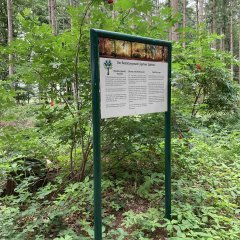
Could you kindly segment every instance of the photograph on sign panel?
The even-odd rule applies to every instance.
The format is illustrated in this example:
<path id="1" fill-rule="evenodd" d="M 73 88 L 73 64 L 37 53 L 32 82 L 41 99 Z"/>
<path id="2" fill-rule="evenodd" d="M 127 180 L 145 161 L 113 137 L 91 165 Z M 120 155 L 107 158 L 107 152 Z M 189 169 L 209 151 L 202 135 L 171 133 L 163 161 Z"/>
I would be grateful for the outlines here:
<path id="1" fill-rule="evenodd" d="M 99 52 L 100 56 L 104 56 L 113 57 L 115 56 L 114 45 L 115 44 L 114 40 L 112 40 L 108 38 L 100 38 L 99 43 Z"/>
<path id="2" fill-rule="evenodd" d="M 163 46 L 151 45 L 147 45 L 147 58 L 148 60 L 152 59 L 158 61 L 163 61 L 163 51 L 164 47 Z"/>
<path id="3" fill-rule="evenodd" d="M 132 58 L 137 59 L 146 59 L 146 44 L 133 42 L 132 45 Z"/>
<path id="4" fill-rule="evenodd" d="M 131 49 L 132 47 L 130 42 L 126 41 L 122 41 L 118 40 L 119 41 L 114 41 L 115 43 L 116 48 L 114 49 L 116 49 L 115 54 L 116 52 L 116 57 L 129 58 L 131 58 L 131 53 L 132 49 Z"/>
<path id="5" fill-rule="evenodd" d="M 128 41 L 118 40 L 107 38 L 99 38 L 99 53 L 100 57 L 109 58 L 117 58 L 122 59 L 122 58 L 131 60 L 131 59 L 135 60 L 152 61 L 167 62 L 168 60 L 168 48 L 165 46 L 156 45 L 133 42 Z"/>

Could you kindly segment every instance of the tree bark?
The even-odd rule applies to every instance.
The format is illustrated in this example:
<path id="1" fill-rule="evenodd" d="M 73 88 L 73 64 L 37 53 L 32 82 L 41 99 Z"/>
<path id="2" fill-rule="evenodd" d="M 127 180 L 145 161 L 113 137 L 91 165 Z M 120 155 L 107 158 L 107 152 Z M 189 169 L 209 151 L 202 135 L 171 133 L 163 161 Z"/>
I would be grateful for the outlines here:
<path id="1" fill-rule="evenodd" d="M 240 60 L 240 30 L 239 32 L 239 37 L 238 35 L 239 45 L 238 43 L 239 49 L 239 55 L 238 53 L 239 57 L 239 62 Z M 240 83 L 240 65 L 238 69 L 238 74 L 239 76 L 238 75 L 239 85 Z M 239 27 L 240 29 L 240 24 Z"/>
<path id="2" fill-rule="evenodd" d="M 8 44 L 10 45 L 13 39 L 13 7 L 12 0 L 7 0 L 7 7 L 8 23 Z M 13 66 L 12 62 L 13 58 L 12 54 L 9 54 L 9 76 L 13 74 L 14 72 Z"/>
<path id="3" fill-rule="evenodd" d="M 54 35 L 57 35 L 57 27 L 56 12 L 56 0 L 52 0 L 52 12 L 51 10 L 52 16 L 52 31 Z"/>
<path id="4" fill-rule="evenodd" d="M 52 33 L 53 35 L 57 35 L 57 27 L 56 12 L 56 0 L 48 0 L 48 4 L 49 20 L 49 24 L 50 24 L 52 29 Z"/>
<path id="5" fill-rule="evenodd" d="M 233 57 L 233 12 L 232 8 L 233 8 L 232 4 L 230 2 L 230 13 L 231 11 L 230 16 L 230 51 Z M 233 77 L 234 72 L 233 65 L 231 62 L 231 71 Z"/>
<path id="6" fill-rule="evenodd" d="M 199 19 L 199 24 L 201 24 L 204 20 L 204 0 L 199 0 L 198 2 L 199 4 L 198 9 L 199 9 L 198 13 Z"/>
<path id="7" fill-rule="evenodd" d="M 171 30 L 171 40 L 174 41 L 178 41 L 178 33 L 176 31 L 178 28 L 178 23 L 175 23 Z M 173 16 L 176 15 L 177 11 L 178 13 L 178 0 L 171 0 L 170 3 L 170 4 L 172 11 Z"/>
<path id="8" fill-rule="evenodd" d="M 216 0 L 212 0 L 212 33 L 217 33 L 216 20 Z M 216 40 L 214 40 L 212 44 L 212 46 L 215 50 L 216 48 Z"/>
<path id="9" fill-rule="evenodd" d="M 222 11 L 223 16 L 222 19 L 223 23 L 222 21 L 222 27 L 221 34 L 225 35 L 224 36 L 221 40 L 221 50 L 224 51 L 225 51 L 226 47 L 226 34 L 227 30 L 226 32 L 227 26 L 227 8 L 228 10 L 227 4 L 227 0 L 223 0 Z"/>
<path id="10" fill-rule="evenodd" d="M 51 22 L 52 17 L 51 14 L 52 16 L 51 11 L 51 0 L 48 0 L 48 8 L 49 22 L 50 27 L 52 25 Z"/>
<path id="11" fill-rule="evenodd" d="M 199 19 L 199 3 L 198 5 L 199 1 L 197 0 L 196 1 L 196 19 L 197 23 L 196 21 L 197 29 L 198 31 Z"/>
<path id="12" fill-rule="evenodd" d="M 69 6 L 72 7 L 74 6 L 73 0 L 69 0 Z M 73 21 L 72 17 L 70 18 L 71 30 L 73 29 Z"/>
<path id="13" fill-rule="evenodd" d="M 8 29 L 8 24 L 7 7 L 7 3 L 8 2 L 4 1 L 3 0 L 2 5 L 0 3 L 0 14 L 2 17 L 1 16 L 0 27 L 0 44 L 6 45 L 8 41 L 8 32 L 4 30 Z"/>
<path id="14" fill-rule="evenodd" d="M 196 10 L 197 26 L 197 32 L 199 28 L 199 24 L 203 23 L 204 19 L 204 0 L 196 0 Z"/>
<path id="15" fill-rule="evenodd" d="M 183 24 L 182 22 L 183 25 L 184 30 L 186 27 L 186 0 L 183 0 Z M 186 36 L 184 31 L 183 36 L 184 39 L 183 44 L 184 49 L 186 47 L 185 36 Z"/>
<path id="16" fill-rule="evenodd" d="M 225 51 L 225 36 L 223 36 L 220 40 L 220 50 Z M 223 34 L 223 28 L 221 28 L 220 33 L 222 36 Z"/>

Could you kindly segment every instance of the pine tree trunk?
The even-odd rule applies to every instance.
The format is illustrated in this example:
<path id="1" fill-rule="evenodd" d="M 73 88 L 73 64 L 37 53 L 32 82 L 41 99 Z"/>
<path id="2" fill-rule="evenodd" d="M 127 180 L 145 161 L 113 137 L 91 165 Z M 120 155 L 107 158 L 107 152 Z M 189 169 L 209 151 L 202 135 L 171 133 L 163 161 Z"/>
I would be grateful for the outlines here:
<path id="1" fill-rule="evenodd" d="M 199 28 L 199 24 L 201 24 L 204 20 L 204 0 L 196 0 L 196 11 L 197 27 L 197 32 Z"/>
<path id="2" fill-rule="evenodd" d="M 231 10 L 230 19 L 230 51 L 233 57 L 233 17 L 232 4 L 230 4 L 230 12 Z M 231 62 L 231 69 L 232 77 L 234 73 L 233 70 L 233 65 Z"/>
<path id="3" fill-rule="evenodd" d="M 239 34 L 238 39 L 239 37 L 238 41 L 239 39 L 239 45 L 238 43 L 239 49 L 239 62 L 240 60 L 240 31 Z M 238 79 L 239 77 L 239 85 L 240 83 L 240 65 L 238 71 L 239 71 L 238 74 L 239 74 Z M 240 25 L 239 26 L 240 28 Z"/>
<path id="4" fill-rule="evenodd" d="M 49 22 L 50 27 L 52 25 L 51 21 L 52 17 L 51 10 L 51 0 L 48 0 L 48 8 Z"/>
<path id="5" fill-rule="evenodd" d="M 199 12 L 198 10 L 199 23 L 201 24 L 204 20 L 204 0 L 200 0 L 198 1 L 199 3 L 199 7 L 198 5 Z"/>
<path id="6" fill-rule="evenodd" d="M 226 34 L 227 30 L 226 32 L 227 26 L 227 12 L 226 14 L 227 8 L 227 0 L 223 0 L 223 5 L 222 7 L 223 11 L 222 9 L 223 13 L 223 21 L 222 30 L 222 34 L 225 36 L 221 39 L 222 43 L 220 44 L 222 44 L 222 48 L 221 48 L 224 52 L 226 48 Z"/>
<path id="7" fill-rule="evenodd" d="M 57 28 L 56 13 L 56 0 L 48 0 L 48 5 L 49 19 L 49 23 L 51 26 L 53 35 L 57 35 Z"/>
<path id="8" fill-rule="evenodd" d="M 183 24 L 182 22 L 183 25 L 184 30 L 186 27 L 186 0 L 183 0 Z M 186 45 L 185 39 L 183 43 L 183 46 L 185 49 Z M 185 34 L 185 33 L 184 31 L 183 35 L 184 40 L 186 35 Z"/>
<path id="9" fill-rule="evenodd" d="M 225 51 L 225 36 L 223 36 L 220 40 L 220 49 L 223 51 Z M 223 28 L 221 28 L 220 33 L 222 36 L 223 34 Z"/>
<path id="10" fill-rule="evenodd" d="M 57 28 L 56 13 L 56 0 L 51 0 L 51 15 L 52 31 L 53 35 L 57 35 Z"/>
<path id="11" fill-rule="evenodd" d="M 7 7 L 8 23 L 8 44 L 10 44 L 12 42 L 13 38 L 13 7 L 12 0 L 7 0 Z M 12 62 L 13 58 L 12 54 L 9 54 L 9 76 L 13 74 L 14 70 L 13 71 L 13 66 Z"/>
<path id="12" fill-rule="evenodd" d="M 177 23 L 172 27 L 171 32 L 171 40 L 174 41 L 178 41 L 178 33 L 176 31 L 178 28 L 178 23 Z M 170 7 L 171 5 L 173 15 L 175 15 L 178 11 L 178 0 L 171 0 L 170 3 Z"/>
<path id="13" fill-rule="evenodd" d="M 197 29 L 198 31 L 199 19 L 199 2 L 200 1 L 196 0 L 196 23 Z"/>
<path id="14" fill-rule="evenodd" d="M 69 6 L 72 7 L 74 6 L 73 0 L 69 0 Z M 73 29 L 73 21 L 72 17 L 70 18 L 71 30 Z"/>
<path id="15" fill-rule="evenodd" d="M 76 96 L 75 95 L 75 86 L 73 82 L 67 82 L 66 85 L 66 92 L 67 92 L 69 96 L 69 100 L 70 98 L 71 100 L 70 95 L 73 96 L 74 100 Z M 72 17 L 70 19 L 71 31 L 73 31 L 74 23 Z M 70 7 L 74 7 L 74 3 L 73 0 L 69 0 L 69 5 Z"/>
<path id="16" fill-rule="evenodd" d="M 212 33 L 217 33 L 216 22 L 216 0 L 212 0 Z M 217 46 L 216 45 L 216 40 L 214 40 L 213 44 L 212 42 L 212 46 L 215 50 Z"/>

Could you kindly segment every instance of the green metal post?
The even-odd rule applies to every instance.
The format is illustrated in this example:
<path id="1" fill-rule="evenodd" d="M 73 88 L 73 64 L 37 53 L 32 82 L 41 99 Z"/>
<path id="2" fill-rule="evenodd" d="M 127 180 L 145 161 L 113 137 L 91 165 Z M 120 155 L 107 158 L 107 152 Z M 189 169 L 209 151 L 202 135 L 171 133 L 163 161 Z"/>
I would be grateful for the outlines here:
<path id="1" fill-rule="evenodd" d="M 94 228 L 95 240 L 102 240 L 102 229 L 101 206 L 101 159 L 100 136 L 100 102 L 99 83 L 99 79 L 98 56 L 98 35 L 92 28 L 90 32 L 91 44 L 91 56 L 92 78 L 92 108 L 93 130 L 93 150 L 94 172 Z"/>
<path id="2" fill-rule="evenodd" d="M 165 114 L 165 217 L 170 220 L 171 218 L 171 60 L 171 52 L 172 50 L 171 43 L 168 48 L 168 109 L 166 113 Z"/>

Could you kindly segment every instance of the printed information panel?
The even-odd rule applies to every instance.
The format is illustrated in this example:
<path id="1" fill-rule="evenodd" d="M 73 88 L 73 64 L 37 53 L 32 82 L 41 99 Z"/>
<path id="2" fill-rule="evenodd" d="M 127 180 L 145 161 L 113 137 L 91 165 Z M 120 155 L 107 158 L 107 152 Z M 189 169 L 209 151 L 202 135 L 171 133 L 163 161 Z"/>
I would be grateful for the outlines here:
<path id="1" fill-rule="evenodd" d="M 110 39 L 104 38 L 100 38 L 99 45 L 100 63 L 100 87 L 101 109 L 101 118 L 106 118 L 150 113 L 167 111 L 167 94 L 168 68 L 167 57 L 168 59 L 167 47 L 131 42 Z"/>

